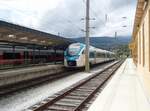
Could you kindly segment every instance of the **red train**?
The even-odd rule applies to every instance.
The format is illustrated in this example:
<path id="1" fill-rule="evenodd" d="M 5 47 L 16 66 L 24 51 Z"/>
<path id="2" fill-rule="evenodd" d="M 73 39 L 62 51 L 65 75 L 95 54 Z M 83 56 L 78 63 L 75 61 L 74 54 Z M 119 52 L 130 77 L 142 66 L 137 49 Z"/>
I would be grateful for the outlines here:
<path id="1" fill-rule="evenodd" d="M 40 50 L 36 49 L 35 50 L 31 49 L 29 49 L 22 47 L 18 47 L 14 48 L 10 47 L 0 47 L 0 63 L 1 67 L 3 65 L 12 65 L 29 64 L 35 64 L 44 63 L 63 61 L 64 57 L 64 54 L 62 50 L 57 50 L 56 52 L 53 50 L 48 50 L 44 49 Z"/>

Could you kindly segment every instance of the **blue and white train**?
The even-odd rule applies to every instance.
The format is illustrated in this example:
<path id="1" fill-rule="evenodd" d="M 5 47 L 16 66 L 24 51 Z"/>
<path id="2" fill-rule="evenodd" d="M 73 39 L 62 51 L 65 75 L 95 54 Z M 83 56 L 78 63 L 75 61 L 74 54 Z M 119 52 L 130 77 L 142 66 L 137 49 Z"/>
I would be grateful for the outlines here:
<path id="1" fill-rule="evenodd" d="M 85 48 L 86 48 L 85 44 L 79 43 L 74 43 L 70 45 L 69 46 L 66 50 L 64 54 L 64 66 L 67 67 L 81 67 L 85 66 Z M 108 61 L 114 60 L 114 55 L 116 55 L 112 52 L 96 48 L 92 46 L 90 46 L 89 51 L 89 61 L 91 65 L 94 64 L 100 63 Z"/>

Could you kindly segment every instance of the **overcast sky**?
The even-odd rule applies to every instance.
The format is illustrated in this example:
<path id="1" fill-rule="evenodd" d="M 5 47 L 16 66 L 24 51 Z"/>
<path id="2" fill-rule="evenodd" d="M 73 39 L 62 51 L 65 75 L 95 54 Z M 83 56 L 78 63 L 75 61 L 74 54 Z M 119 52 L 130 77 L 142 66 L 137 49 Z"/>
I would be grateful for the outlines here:
<path id="1" fill-rule="evenodd" d="M 85 17 L 85 1 L 87 0 L 0 0 L 0 20 L 2 20 L 32 28 L 54 34 L 58 34 L 58 32 L 61 36 L 68 37 L 80 37 L 85 35 L 86 34 L 80 30 L 85 28 L 85 20 L 80 20 Z M 130 36 L 132 32 L 134 21 L 134 20 L 136 5 L 137 0 L 91 0 L 90 17 L 92 18 L 90 19 L 94 18 L 97 20 L 91 20 L 90 23 L 91 27 L 96 27 L 93 29 L 91 29 L 90 36 L 114 36 L 114 33 L 117 32 L 119 37 L 120 36 Z M 127 26 L 128 27 L 123 27 L 123 26 Z M 127 18 L 122 18 L 125 17 Z"/>

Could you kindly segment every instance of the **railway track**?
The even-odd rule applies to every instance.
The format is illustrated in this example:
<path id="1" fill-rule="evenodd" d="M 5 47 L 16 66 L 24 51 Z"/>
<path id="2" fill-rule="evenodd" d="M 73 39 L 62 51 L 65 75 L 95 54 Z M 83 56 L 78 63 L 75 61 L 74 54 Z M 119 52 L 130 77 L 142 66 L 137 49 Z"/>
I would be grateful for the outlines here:
<path id="1" fill-rule="evenodd" d="M 121 62 L 116 62 L 110 66 L 106 68 L 100 72 L 90 76 L 80 81 L 76 84 L 72 85 L 72 86 L 61 91 L 52 96 L 51 96 L 37 104 L 33 106 L 28 109 L 24 110 L 25 111 L 82 111 L 87 110 L 91 103 L 92 100 L 93 102 L 93 97 L 97 94 L 106 83 L 109 79 L 120 66 L 123 62 L 119 61 Z"/>
<path id="2" fill-rule="evenodd" d="M 66 76 L 74 74 L 84 70 L 84 68 L 80 68 L 82 69 L 71 70 L 73 69 L 70 70 L 66 69 L 66 71 L 61 73 L 57 73 L 42 77 L 36 78 L 37 79 L 32 79 L 27 81 L 23 81 L 18 83 L 9 85 L 2 87 L 0 87 L 0 96 L 3 96 L 17 91 L 27 88 L 40 84 L 45 83 L 47 81 L 52 81 L 56 80 L 60 78 L 66 77 Z M 103 62 L 105 63 L 102 63 L 92 66 L 92 68 L 97 67 L 99 65 L 103 65 L 107 64 L 107 62 Z"/>

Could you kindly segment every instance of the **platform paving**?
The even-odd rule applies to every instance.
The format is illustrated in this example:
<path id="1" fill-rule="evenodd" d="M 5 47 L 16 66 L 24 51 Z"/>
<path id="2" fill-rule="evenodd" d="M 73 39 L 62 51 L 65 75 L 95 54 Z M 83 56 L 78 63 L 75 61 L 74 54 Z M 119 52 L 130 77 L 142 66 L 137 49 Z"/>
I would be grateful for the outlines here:
<path id="1" fill-rule="evenodd" d="M 116 73 L 104 89 L 99 95 L 91 106 L 88 110 L 89 111 L 150 111 L 150 102 L 149 102 L 145 92 L 144 91 L 143 85 L 142 85 L 138 74 L 137 73 L 136 68 L 134 64 L 132 58 L 131 60 L 130 58 L 126 60 L 118 70 Z"/>
<path id="2" fill-rule="evenodd" d="M 17 74 L 21 74 L 25 72 L 27 73 L 30 72 L 35 71 L 39 71 L 49 69 L 58 69 L 63 67 L 63 65 L 44 65 L 42 66 L 34 66 L 21 68 L 8 70 L 0 71 L 0 77 L 6 77 L 13 76 Z"/>
<path id="3" fill-rule="evenodd" d="M 49 75 L 63 72 L 65 70 L 63 66 L 64 65 L 45 65 L 43 66 L 29 67 L 17 69 L 0 72 L 0 87 L 3 87 L 8 85 L 15 84 L 19 82 L 25 81 L 41 77 L 47 76 Z"/>

